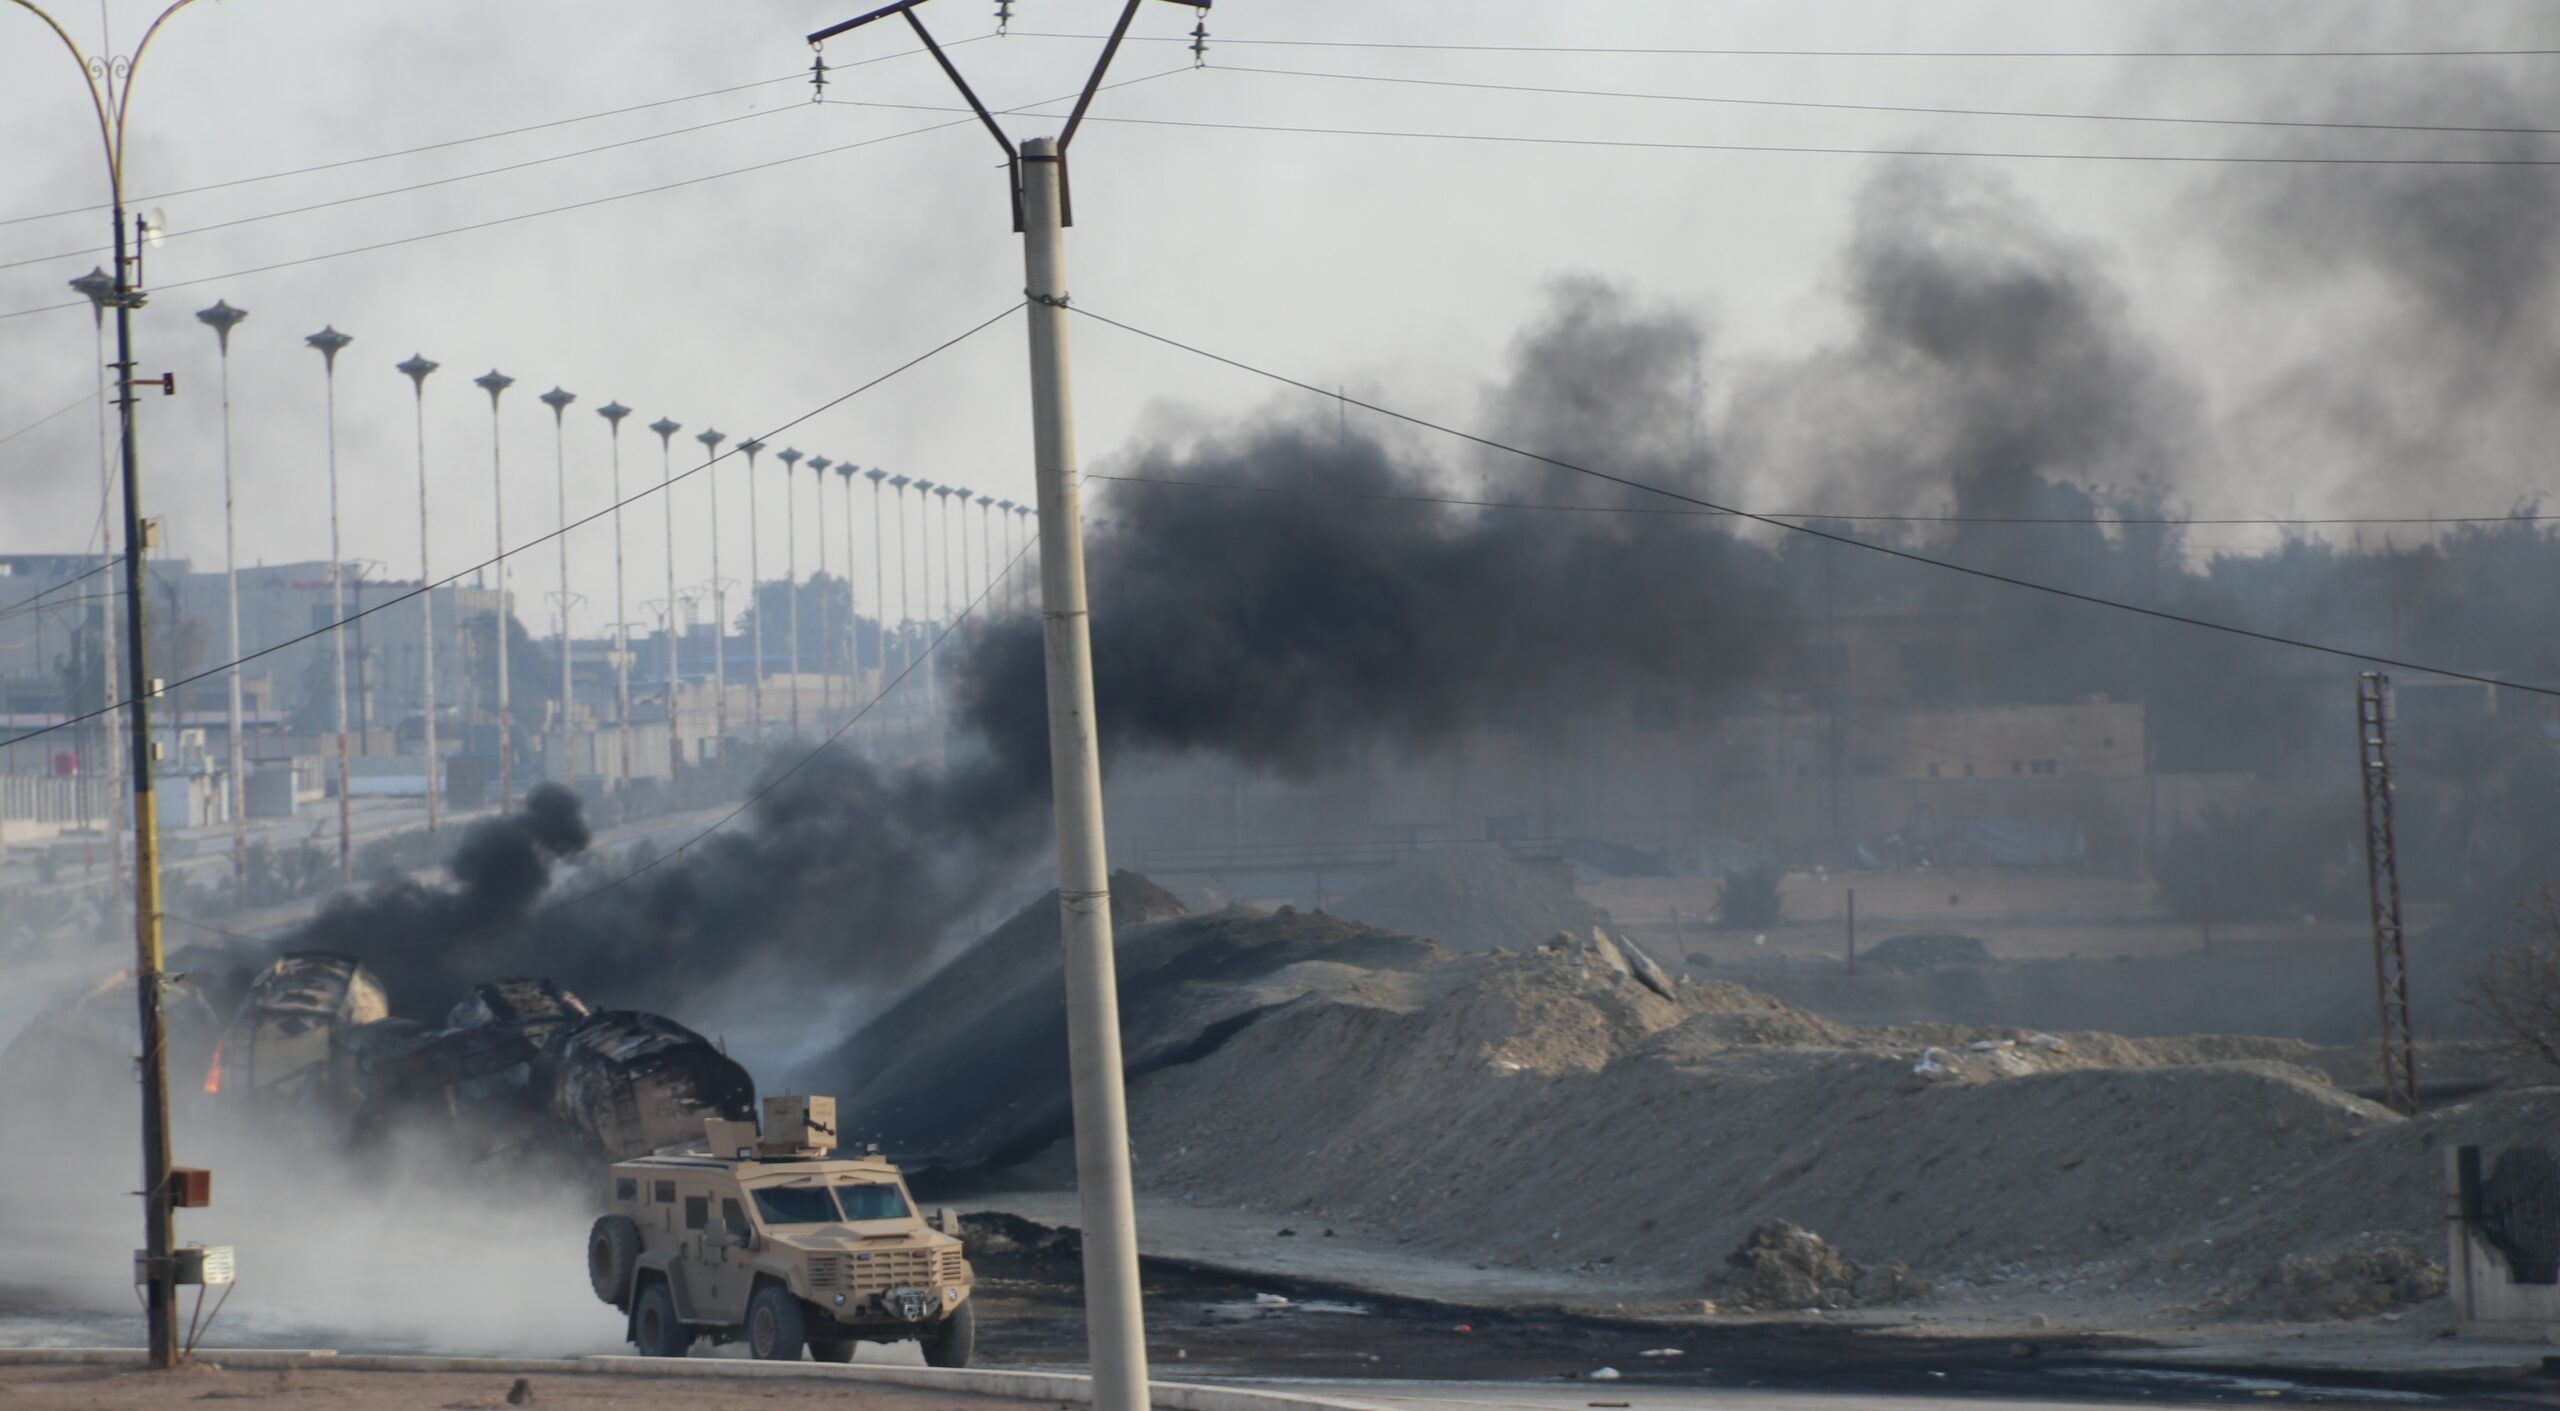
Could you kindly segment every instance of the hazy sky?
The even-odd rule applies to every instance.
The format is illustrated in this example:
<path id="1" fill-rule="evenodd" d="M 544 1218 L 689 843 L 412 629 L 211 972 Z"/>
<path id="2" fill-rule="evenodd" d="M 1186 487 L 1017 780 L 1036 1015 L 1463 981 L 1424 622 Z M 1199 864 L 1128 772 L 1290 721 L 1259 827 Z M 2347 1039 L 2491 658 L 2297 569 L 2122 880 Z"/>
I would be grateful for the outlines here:
<path id="1" fill-rule="evenodd" d="M 328 323 L 354 336 L 338 378 L 347 555 L 418 571 L 410 389 L 391 365 L 417 351 L 444 364 L 426 390 L 437 571 L 485 557 L 492 543 L 488 400 L 468 380 L 493 366 L 519 379 L 502 404 L 511 541 L 556 524 L 550 417 L 534 394 L 565 386 L 572 515 L 607 502 L 605 401 L 623 400 L 626 490 L 658 476 L 655 417 L 677 419 L 680 468 L 706 425 L 742 438 L 801 414 L 1017 300 L 1022 276 L 992 142 L 970 124 L 568 212 L 255 274 L 232 273 L 721 172 L 946 122 L 953 98 L 941 75 L 913 47 L 897 23 L 831 43 L 834 106 L 810 105 L 803 34 L 866 3 L 221 0 L 178 14 L 150 51 L 134 95 L 130 185 L 173 234 L 149 259 L 155 298 L 135 322 L 143 373 L 177 372 L 181 396 L 144 402 L 146 504 L 200 568 L 221 566 L 215 339 L 191 315 L 220 297 L 250 311 L 232 357 L 243 563 L 325 554 L 321 359 L 300 340 Z M 2090 0 L 1585 5 L 1228 0 L 1213 13 L 1210 69 L 1188 68 L 1189 7 L 1150 2 L 1114 76 L 1076 150 L 1071 292 L 1091 310 L 1459 424 L 1492 425 L 1485 392 L 1558 278 L 1592 275 L 1707 326 L 1706 416 L 1725 419 L 1755 370 L 1813 359 L 1846 333 L 1841 254 L 1859 195 L 1894 158 L 1259 132 L 1113 122 L 1136 118 L 1612 141 L 2057 153 L 2539 155 L 2560 139 L 2044 120 L 1651 101 L 1362 82 L 1312 73 L 1837 103 L 2388 121 L 2531 121 L 2499 95 L 2548 85 L 2553 59 L 1852 58 L 1292 47 L 1242 42 L 1284 39 L 1535 46 L 2050 50 L 2532 46 L 2560 35 L 2532 4 L 2287 3 L 2106 5 Z M 2353 270 L 2306 284 L 2265 241 L 2234 240 L 2224 214 L 2295 202 L 2300 168 L 1943 157 L 2103 278 L 2216 430 L 2212 448 L 2169 474 L 2196 513 L 2496 512 L 2540 484 L 2540 382 L 2500 390 L 2402 475 L 2357 464 L 2359 438 L 2300 388 L 2352 358 L 2351 386 L 2441 421 L 2442 350 L 2394 333 L 2404 293 Z M 103 172 L 79 75 L 38 23 L 0 9 L 0 313 L 60 303 L 106 226 L 102 212 L 22 220 L 101 199 Z M 775 441 L 1019 500 L 1031 486 L 1018 318 Z M 1089 467 L 1131 442 L 1296 403 L 1273 385 L 1081 322 L 1074 328 L 1080 438 Z M 96 541 L 96 419 L 87 406 L 0 443 L 0 552 L 74 550 Z M 965 43 L 953 56 L 998 106 L 1071 92 L 1098 46 L 1091 36 L 1117 11 L 1103 0 L 1016 0 L 1015 36 Z M 79 400 L 93 375 L 89 313 L 68 309 L 0 319 L 0 437 Z M 748 91 L 186 196 L 160 194 L 762 81 Z M 2457 171 L 2446 187 L 2493 226 L 2516 191 L 2549 210 L 2550 168 Z M 580 632 L 609 620 L 611 530 L 598 524 L 570 544 Z M 634 614 L 662 579 L 657 501 L 627 521 Z M 746 466 L 720 468 L 724 573 L 746 576 Z M 701 478 L 678 489 L 680 580 L 710 576 Z M 519 615 L 546 634 L 557 563 L 548 545 L 517 561 Z M 348 199 L 727 119 L 719 127 L 377 199 Z M 923 11 L 947 42 L 991 32 L 989 0 L 936 0 Z M 1729 493 L 1796 508 L 1782 464 L 1743 466 Z M 762 462 L 766 577 L 782 563 L 779 465 Z M 159 7 L 108 0 L 120 52 Z M 2399 168 L 2334 168 L 2321 183 L 2398 182 Z M 73 35 L 94 46 L 97 8 L 59 0 Z M 332 200 L 347 203 L 214 231 L 213 224 Z M 2262 546 L 2271 536 L 2243 528 L 2205 542 Z M 803 516 L 800 568 L 813 567 L 815 518 Z"/>

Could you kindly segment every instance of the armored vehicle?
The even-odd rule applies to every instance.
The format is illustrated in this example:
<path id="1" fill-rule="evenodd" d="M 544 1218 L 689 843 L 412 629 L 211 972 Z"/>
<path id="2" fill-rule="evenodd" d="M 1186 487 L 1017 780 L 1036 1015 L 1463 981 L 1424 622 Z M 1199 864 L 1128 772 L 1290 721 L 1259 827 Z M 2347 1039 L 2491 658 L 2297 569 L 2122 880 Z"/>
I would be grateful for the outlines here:
<path id="1" fill-rule="evenodd" d="M 931 1366 L 965 1367 L 973 1352 L 975 1315 L 970 1274 L 953 1211 L 920 1216 L 895 1165 L 873 1154 L 846 1155 L 837 1151 L 833 1098 L 766 1097 L 762 1123 L 707 1117 L 703 1150 L 662 1152 L 618 1162 L 609 1169 L 609 1210 L 590 1230 L 588 1264 L 594 1293 L 626 1315 L 626 1336 L 644 1356 L 683 1356 L 697 1340 L 744 1342 L 758 1359 L 850 1362 L 856 1342 L 917 1341 Z"/>

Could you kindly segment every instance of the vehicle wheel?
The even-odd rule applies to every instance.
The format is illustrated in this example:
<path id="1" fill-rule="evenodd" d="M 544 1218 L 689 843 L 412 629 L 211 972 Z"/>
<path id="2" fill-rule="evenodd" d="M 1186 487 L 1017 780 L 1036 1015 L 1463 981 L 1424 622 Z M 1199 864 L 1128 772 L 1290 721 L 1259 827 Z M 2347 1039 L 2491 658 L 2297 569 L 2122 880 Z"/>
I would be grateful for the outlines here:
<path id="1" fill-rule="evenodd" d="M 851 1363 L 854 1359 L 857 1344 L 852 1340 L 835 1341 L 813 1339 L 808 1344 L 811 1357 L 817 1362 L 842 1364 Z"/>
<path id="2" fill-rule="evenodd" d="M 592 1227 L 588 1243 L 587 1258 L 592 1289 L 600 1300 L 617 1308 L 627 1308 L 636 1263 L 642 1248 L 641 1234 L 635 1222 L 627 1216 L 608 1215 L 598 1219 Z"/>
<path id="3" fill-rule="evenodd" d="M 640 1356 L 649 1357 L 682 1357 L 689 1351 L 693 1339 L 690 1331 L 678 1318 L 670 1291 L 664 1281 L 652 1281 L 639 1291 L 633 1313 L 633 1341 Z"/>
<path id="4" fill-rule="evenodd" d="M 953 1313 L 922 1335 L 919 1340 L 923 1354 L 929 1366 L 947 1368 L 961 1368 L 970 1365 L 974 1351 L 975 1309 L 974 1299 L 963 1301 Z"/>
<path id="5" fill-rule="evenodd" d="M 781 1284 L 767 1283 L 756 1290 L 749 1304 L 746 1321 L 747 1340 L 751 1354 L 759 1360 L 798 1361 L 806 1344 L 805 1315 L 797 1297 Z"/>

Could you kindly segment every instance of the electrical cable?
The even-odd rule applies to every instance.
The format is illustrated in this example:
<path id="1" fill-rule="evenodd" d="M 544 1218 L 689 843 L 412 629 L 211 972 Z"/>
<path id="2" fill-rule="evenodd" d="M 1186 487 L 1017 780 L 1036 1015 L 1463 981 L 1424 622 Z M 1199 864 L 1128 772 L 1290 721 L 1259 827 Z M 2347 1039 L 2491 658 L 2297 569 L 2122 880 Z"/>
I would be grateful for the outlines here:
<path id="1" fill-rule="evenodd" d="M 806 72 L 795 73 L 612 109 L 395 150 L 165 191 L 131 199 L 128 206 L 143 206 L 171 198 L 321 172 L 462 146 L 780 84 L 807 81 Z M 0 219 L 0 227 L 107 210 L 106 205 L 91 205 Z M 926 52 L 920 47 L 835 66 L 840 69 L 860 67 Z M 993 37 L 992 32 L 945 44 L 946 50 Z"/>
<path id="2" fill-rule="evenodd" d="M 163 683 L 158 694 L 166 694 L 301 643 L 322 637 L 347 625 L 483 571 L 650 497 L 739 454 L 734 443 L 701 463 L 619 500 L 439 579 L 423 582 L 356 612 L 185 677 Z M 1024 306 L 1019 300 L 984 320 L 847 391 L 749 439 L 761 441 L 771 439 L 885 383 L 988 329 Z M 0 749 L 16 745 L 122 710 L 138 698 L 129 696 L 119 702 L 0 740 Z"/>
<path id="3" fill-rule="evenodd" d="M 2266 154 L 2081 153 L 2022 150 L 1687 142 L 1656 140 L 1548 137 L 1520 135 L 1251 123 L 1092 115 L 1089 122 L 1247 132 L 1390 138 L 1588 148 L 1808 155 L 1873 156 L 2138 164 L 2278 166 L 2490 168 L 2560 168 L 2560 158 L 2310 156 Z M 920 105 L 874 104 L 883 107 L 909 106 L 920 111 L 954 111 Z"/>
<path id="4" fill-rule="evenodd" d="M 795 110 L 797 105 L 758 110 L 567 152 L 416 182 L 406 185 L 337 198 L 200 225 L 166 233 L 165 239 L 177 240 L 231 228 L 450 185 L 602 153 Z M 112 246 L 96 246 L 0 263 L 0 271 L 60 260 L 87 258 L 112 252 Z"/>
<path id="5" fill-rule="evenodd" d="M 37 428 L 96 400 L 100 394 L 92 390 L 74 402 L 35 420 L 0 438 L 0 444 L 5 444 Z"/>
<path id="6" fill-rule="evenodd" d="M 2326 130 L 2505 135 L 2560 135 L 2560 127 L 2398 123 L 2330 120 L 2299 120 L 1955 107 L 1763 98 L 1574 88 L 1217 64 L 1209 66 L 1225 72 L 1358 82 L 1561 96 L 1592 97 L 1731 106 L 1946 116 Z"/>
<path id="7" fill-rule="evenodd" d="M 649 187 L 443 229 L 207 276 L 152 284 L 144 293 L 199 286 L 477 231 L 696 185 L 715 180 L 756 172 L 973 123 L 976 117 L 970 116 Z M 0 321 L 90 305 L 86 298 L 1 312 Z M 1108 85 L 1097 92 L 1126 87 L 1193 69 L 1188 64 Z M 1053 96 L 1002 111 L 1012 115 L 1065 99 Z M 828 105 L 894 107 L 888 104 L 852 104 L 830 99 Z M 931 111 L 966 111 L 940 107 Z"/>
<path id="8" fill-rule="evenodd" d="M 2039 525 L 2193 527 L 2280 527 L 2499 523 L 2530 523 L 2560 520 L 2560 514 L 2541 513 L 2467 516 L 2450 515 L 2300 518 L 2216 518 L 1843 514 L 1823 512 L 1764 510 L 1755 513 L 1769 519 L 1920 524 Z M 1708 518 L 1730 516 L 1736 511 L 1632 506 L 1581 505 L 1472 499 L 1445 496 L 1336 492 L 1296 486 L 1272 486 L 1159 477 L 1089 473 L 1087 479 L 1131 483 L 1395 503 L 1414 503 L 1503 510 Z"/>
<path id="9" fill-rule="evenodd" d="M 2368 653 L 2138 604 L 1938 558 L 1719 503 L 1681 491 L 1578 464 L 1340 393 L 1119 321 L 1079 305 L 1069 305 L 1069 311 L 1137 337 L 1256 376 L 1464 442 L 1607 483 L 1807 537 L 1969 577 L 2175 624 L 2344 659 L 2560 699 L 2560 687 L 2515 682 L 2437 665 Z"/>
<path id="10" fill-rule="evenodd" d="M 112 568 L 122 561 L 122 554 L 109 557 L 97 565 L 75 576 L 0 608 L 0 617 L 10 616 L 53 594 L 63 591 Z M 107 596 L 122 596 L 120 590 Z"/>
<path id="11" fill-rule="evenodd" d="M 1520 45 L 1219 37 L 1215 43 L 1221 46 L 1244 46 L 1376 50 L 1681 57 L 1685 56 L 1854 58 L 2171 60 L 2184 59 L 2375 59 L 2543 57 L 2560 55 L 2560 48 L 2313 49 L 2133 50 L 1888 50 L 1784 48 Z M 1013 30 L 1011 35 L 1025 38 L 1098 40 L 1105 35 Z M 1191 43 L 1187 37 L 1129 35 L 1127 43 Z"/>

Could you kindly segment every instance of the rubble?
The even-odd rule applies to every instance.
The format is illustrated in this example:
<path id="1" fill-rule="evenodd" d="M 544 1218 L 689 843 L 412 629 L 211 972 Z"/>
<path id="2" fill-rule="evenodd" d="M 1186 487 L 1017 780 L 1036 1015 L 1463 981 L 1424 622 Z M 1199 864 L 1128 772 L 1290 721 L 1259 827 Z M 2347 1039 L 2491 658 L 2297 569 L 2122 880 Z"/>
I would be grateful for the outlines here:
<path id="1" fill-rule="evenodd" d="M 1725 1260 L 1726 1268 L 1709 1282 L 1732 1292 L 1745 1309 L 1839 1308 L 1907 1303 L 1929 1298 L 1931 1286 L 1899 1261 L 1888 1261 L 1868 1269 L 1853 1263 L 1816 1234 L 1784 1220 L 1772 1220 L 1755 1227 Z"/>

